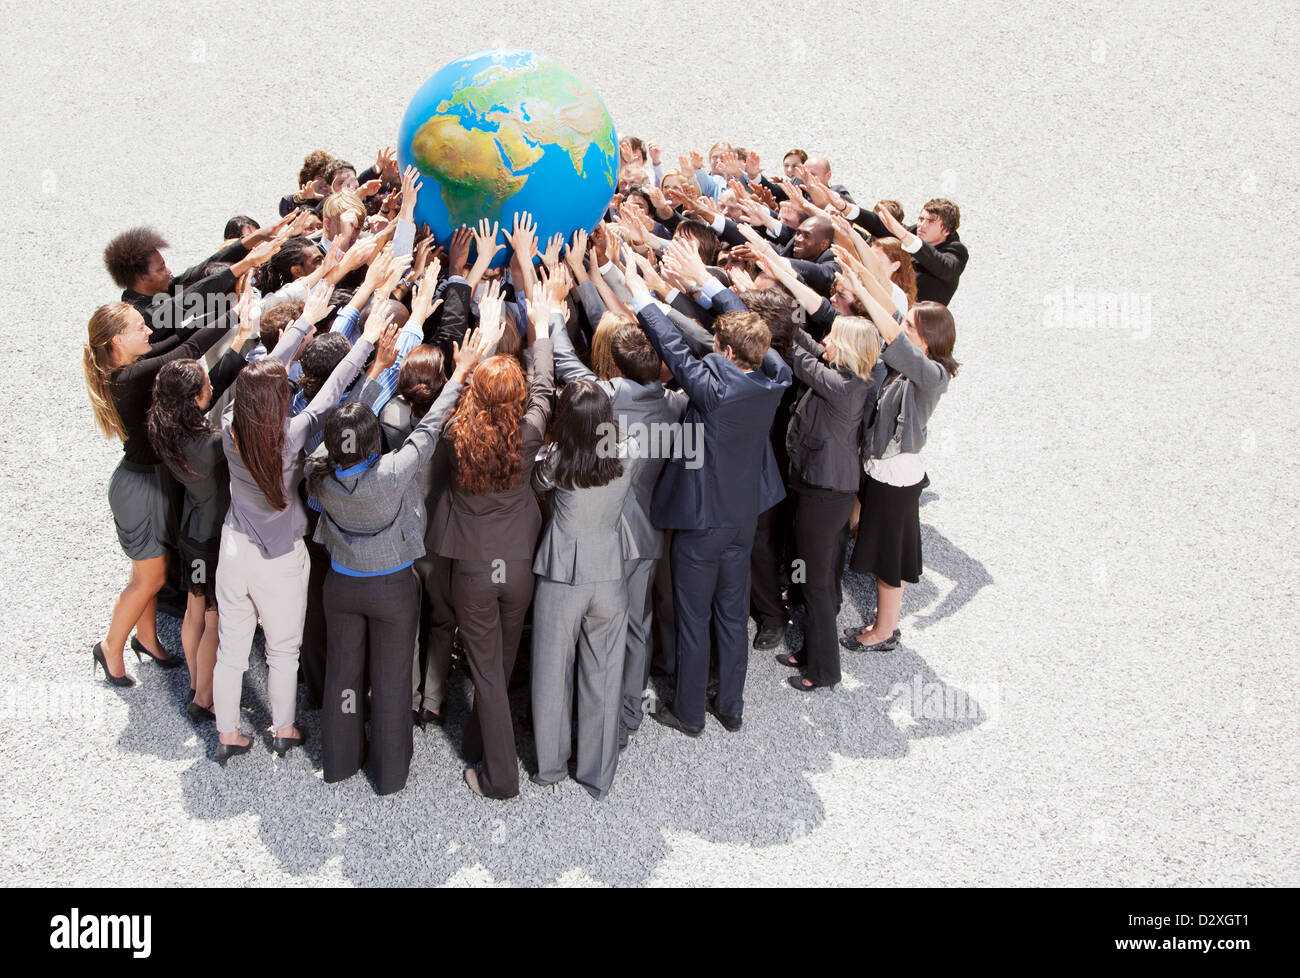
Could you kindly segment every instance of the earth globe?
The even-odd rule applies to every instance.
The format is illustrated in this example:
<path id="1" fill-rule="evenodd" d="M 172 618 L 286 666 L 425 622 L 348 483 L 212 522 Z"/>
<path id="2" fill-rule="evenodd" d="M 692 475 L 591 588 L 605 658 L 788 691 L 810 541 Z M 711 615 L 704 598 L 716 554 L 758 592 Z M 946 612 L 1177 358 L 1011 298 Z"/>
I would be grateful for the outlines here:
<path id="1" fill-rule="evenodd" d="M 423 84 L 406 109 L 398 135 L 398 157 L 402 168 L 414 164 L 423 175 L 415 213 L 416 223 L 427 223 L 443 246 L 461 225 L 476 226 L 480 217 L 498 222 L 508 232 L 517 213 L 528 211 L 535 221 L 539 249 L 558 231 L 569 241 L 575 229 L 592 229 L 603 215 L 615 189 L 619 163 L 618 141 L 609 112 L 595 92 L 556 60 L 529 50 L 495 49 L 472 53 L 446 65 Z M 505 250 L 493 262 L 499 265 L 509 258 Z"/>

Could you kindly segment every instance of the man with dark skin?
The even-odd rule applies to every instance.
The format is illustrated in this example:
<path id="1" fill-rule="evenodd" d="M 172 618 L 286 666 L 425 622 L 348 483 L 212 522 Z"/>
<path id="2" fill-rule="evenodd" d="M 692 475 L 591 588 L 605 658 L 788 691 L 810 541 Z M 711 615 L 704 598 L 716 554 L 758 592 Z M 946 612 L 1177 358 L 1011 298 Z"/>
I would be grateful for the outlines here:
<path id="1" fill-rule="evenodd" d="M 834 227 L 829 218 L 821 215 L 815 215 L 803 221 L 797 228 L 789 246 L 788 257 L 817 263 L 831 247 L 834 239 Z"/>

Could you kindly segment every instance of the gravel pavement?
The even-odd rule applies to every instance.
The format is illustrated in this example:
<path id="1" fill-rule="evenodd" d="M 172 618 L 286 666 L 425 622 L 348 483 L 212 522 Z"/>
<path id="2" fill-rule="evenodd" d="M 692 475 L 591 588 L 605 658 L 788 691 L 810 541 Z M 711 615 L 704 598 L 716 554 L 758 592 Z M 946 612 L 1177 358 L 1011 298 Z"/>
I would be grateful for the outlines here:
<path id="1" fill-rule="evenodd" d="M 0 264 L 0 488 L 3 547 L 0 563 L 0 883 L 45 885 L 712 884 L 1297 885 L 1297 403 L 1284 369 L 1297 328 L 1297 11 L 1277 3 L 1207 6 L 938 4 L 828 4 L 817 15 L 767 0 L 734 4 L 386 4 L 219 4 L 177 7 L 122 1 L 86 9 L 3 1 L 3 195 L 13 206 Z M 126 575 L 105 495 L 120 448 L 94 433 L 78 356 L 90 310 L 117 296 L 99 257 L 112 233 L 148 221 L 169 236 L 173 269 L 212 252 L 225 219 L 241 211 L 268 220 L 308 149 L 326 147 L 364 166 L 393 136 L 408 99 L 429 74 L 458 54 L 496 45 L 532 47 L 571 65 L 602 94 L 621 131 L 659 140 L 668 158 L 724 137 L 758 150 L 770 168 L 791 145 L 824 153 L 860 201 L 896 197 L 911 219 L 929 196 L 956 199 L 971 260 L 953 304 L 962 372 L 934 415 L 923 510 L 925 579 L 906 591 L 903 649 L 892 655 L 847 657 L 839 690 L 801 696 L 766 652 L 751 658 L 743 733 L 727 734 L 713 721 L 695 742 L 648 722 L 623 758 L 611 797 L 596 803 L 574 782 L 493 804 L 466 791 L 456 751 L 468 701 L 464 676 L 455 679 L 447 729 L 418 734 L 409 786 L 379 799 L 363 778 L 328 787 L 320 779 L 319 739 L 280 760 L 261 748 L 218 768 L 211 726 L 197 732 L 182 713 L 184 676 L 130 663 L 141 685 L 121 692 L 90 678 L 89 655 Z M 246 728 L 268 723 L 264 665 L 255 653 L 245 690 Z M 850 574 L 842 626 L 869 614 L 875 590 Z M 163 618 L 163 641 L 179 650 L 178 623 Z"/>

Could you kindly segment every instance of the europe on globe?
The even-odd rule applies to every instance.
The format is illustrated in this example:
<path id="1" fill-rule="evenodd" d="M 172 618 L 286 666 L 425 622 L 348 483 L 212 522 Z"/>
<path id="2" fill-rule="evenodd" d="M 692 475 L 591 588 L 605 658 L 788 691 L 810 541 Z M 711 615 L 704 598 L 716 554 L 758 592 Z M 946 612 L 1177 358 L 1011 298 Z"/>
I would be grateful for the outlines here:
<path id="1" fill-rule="evenodd" d="M 557 231 L 567 238 L 578 228 L 592 229 L 600 219 L 614 191 L 618 169 L 618 141 L 610 115 L 598 95 L 560 63 L 539 53 L 513 49 L 494 49 L 474 53 L 447 64 L 423 84 L 407 107 L 398 135 L 398 157 L 403 168 L 413 163 L 423 175 L 415 216 L 418 223 L 428 223 L 438 241 L 446 245 L 455 229 L 486 217 L 509 228 L 515 214 L 527 211 L 535 218 L 538 241 L 544 243 Z"/>

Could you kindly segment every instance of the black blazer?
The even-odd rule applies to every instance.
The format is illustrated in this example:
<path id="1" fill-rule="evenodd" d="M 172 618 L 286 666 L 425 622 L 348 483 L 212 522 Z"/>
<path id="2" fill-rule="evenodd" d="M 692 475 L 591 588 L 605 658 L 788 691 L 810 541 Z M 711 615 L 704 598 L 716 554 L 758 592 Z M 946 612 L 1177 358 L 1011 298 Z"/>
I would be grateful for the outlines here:
<path id="1" fill-rule="evenodd" d="M 861 477 L 861 450 L 864 414 L 878 383 L 867 382 L 843 367 L 830 366 L 820 359 L 825 349 L 800 328 L 787 355 L 795 376 L 807 386 L 794 411 L 786 436 L 791 474 L 808 486 L 842 492 L 857 492 Z"/>
<path id="2" fill-rule="evenodd" d="M 968 261 L 968 251 L 955 231 L 937 247 L 922 242 L 920 249 L 912 257 L 917 287 L 916 301 L 935 301 L 947 306 L 956 290 L 959 279 Z M 859 214 L 852 220 L 875 237 L 892 237 L 891 233 L 876 213 L 860 207 Z M 915 235 L 916 225 L 910 225 L 907 229 Z"/>
<path id="3" fill-rule="evenodd" d="M 171 351 L 180 341 L 191 335 L 191 329 L 212 325 L 212 318 L 205 315 L 195 315 L 196 309 L 206 309 L 206 304 L 199 301 L 202 297 L 213 294 L 234 292 L 236 280 L 229 268 L 204 279 L 201 272 L 208 264 L 215 261 L 235 263 L 247 255 L 249 251 L 237 240 L 173 278 L 168 291 L 147 296 L 128 288 L 122 292 L 121 300 L 134 306 L 151 329 L 150 341 L 154 355 Z"/>

